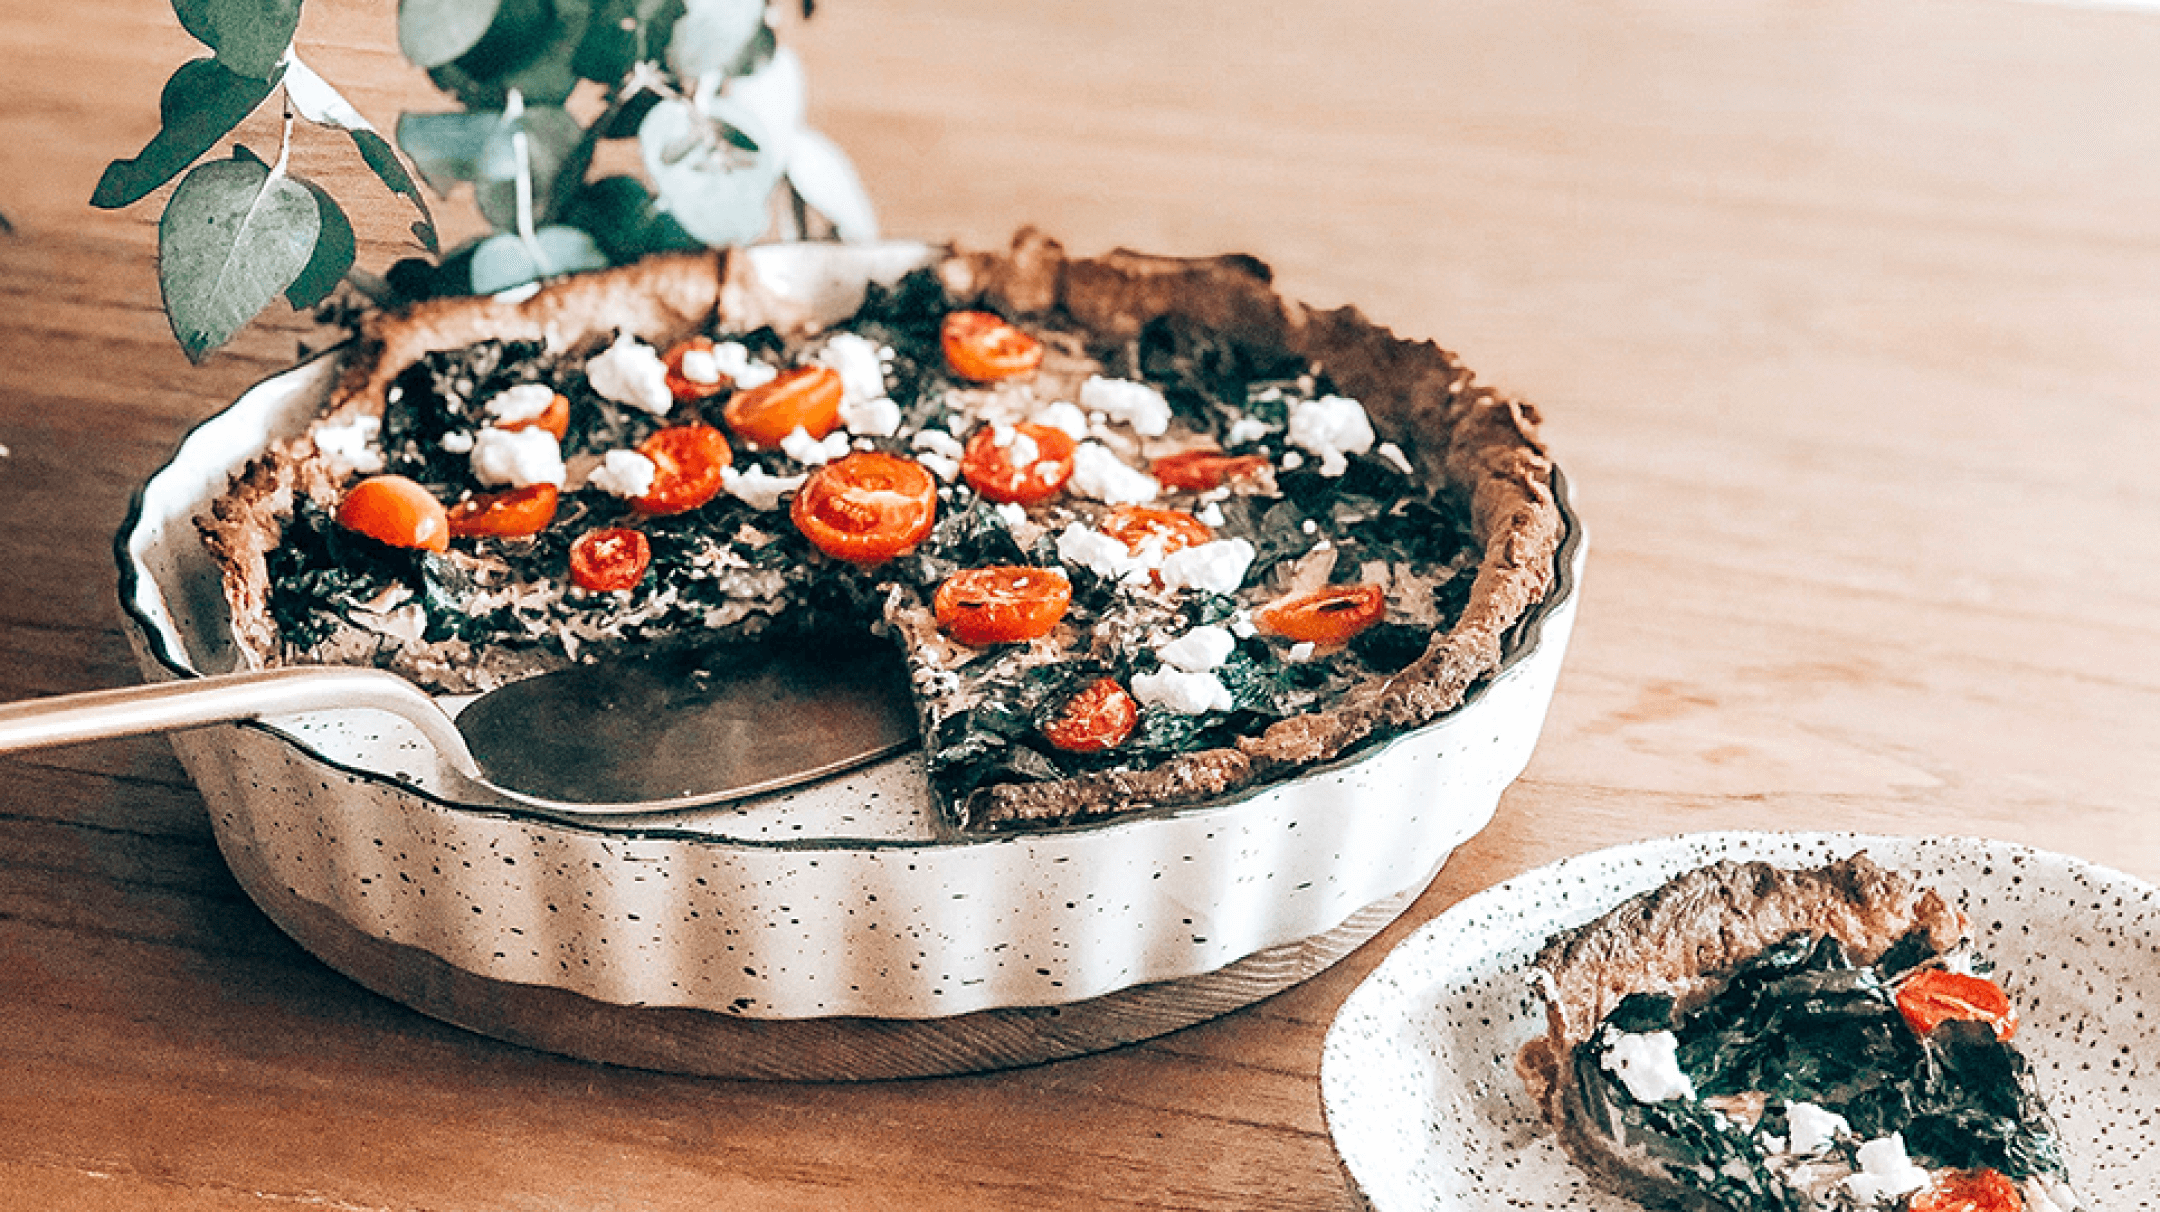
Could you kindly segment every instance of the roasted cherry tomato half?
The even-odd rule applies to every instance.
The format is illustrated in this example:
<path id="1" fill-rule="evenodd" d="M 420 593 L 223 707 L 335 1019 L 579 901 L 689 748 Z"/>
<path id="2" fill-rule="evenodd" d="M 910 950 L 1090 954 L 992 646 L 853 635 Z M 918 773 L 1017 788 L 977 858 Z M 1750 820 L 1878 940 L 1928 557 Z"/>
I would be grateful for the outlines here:
<path id="1" fill-rule="evenodd" d="M 571 581 L 580 588 L 593 591 L 618 591 L 631 589 L 640 583 L 650 563 L 651 551 L 649 539 L 639 530 L 623 527 L 608 527 L 585 532 L 573 542 L 568 556 Z"/>
<path id="2" fill-rule="evenodd" d="M 1041 727 L 1042 734 L 1055 748 L 1076 753 L 1095 753 L 1114 748 L 1128 738 L 1137 722 L 1139 709 L 1134 697 L 1114 678 L 1104 677 L 1090 684 L 1067 699 Z"/>
<path id="3" fill-rule="evenodd" d="M 502 492 L 477 494 L 459 501 L 447 510 L 447 520 L 452 537 L 485 536 L 515 537 L 535 534 L 547 527 L 556 512 L 559 496 L 558 487 L 547 483 L 539 483 Z"/>
<path id="4" fill-rule="evenodd" d="M 1066 431 L 1023 421 L 1010 427 L 987 425 L 979 427 L 966 446 L 961 465 L 962 478 L 982 496 L 999 503 L 1032 504 L 1047 499 L 1063 487 L 1073 474 L 1076 443 Z M 1007 439 L 1001 446 L 999 436 Z"/>
<path id="5" fill-rule="evenodd" d="M 550 433 L 561 443 L 567 436 L 570 414 L 569 399 L 558 392 L 553 397 L 547 409 L 537 416 L 509 423 L 499 424 L 497 428 L 512 432 L 537 427 Z"/>
<path id="6" fill-rule="evenodd" d="M 1209 491 L 1231 480 L 1251 476 L 1267 465 L 1266 457 L 1258 454 L 1230 455 L 1217 451 L 1194 450 L 1171 455 L 1154 461 L 1150 468 L 1151 475 L 1166 489 L 1188 491 Z"/>
<path id="7" fill-rule="evenodd" d="M 634 509 L 646 515 L 676 515 L 700 507 L 717 495 L 724 485 L 724 472 L 733 457 L 725 437 L 719 430 L 701 423 L 658 429 L 638 445 L 637 450 L 653 462 L 656 471 L 648 493 L 631 501 Z"/>
<path id="8" fill-rule="evenodd" d="M 336 521 L 342 526 L 393 547 L 446 551 L 451 532 L 446 508 L 422 485 L 399 475 L 376 475 L 363 480 L 347 491 L 336 511 Z"/>
<path id="9" fill-rule="evenodd" d="M 676 344 L 664 355 L 663 362 L 666 369 L 665 382 L 676 404 L 691 404 L 714 395 L 730 386 L 730 381 L 724 374 L 709 384 L 686 378 L 681 371 L 685 355 L 693 351 L 710 354 L 716 345 L 709 337 L 697 336 Z"/>
<path id="10" fill-rule="evenodd" d="M 1895 995 L 1896 1005 L 1915 1032 L 1924 1036 L 1945 1021 L 1956 1019 L 1982 1022 L 1991 1025 L 1998 1039 L 2006 1041 L 2016 1032 L 2018 1018 L 2005 992 L 1987 977 L 1929 968 L 1911 976 L 1898 985 Z"/>
<path id="11" fill-rule="evenodd" d="M 1982 1168 L 1973 1170 L 1949 1172 L 1937 1177 L 1929 1187 L 1913 1195 L 1907 1207 L 1908 1212 L 2023 1212 L 2025 1203 L 2015 1183 L 1997 1170 Z"/>
<path id="12" fill-rule="evenodd" d="M 1384 589 L 1374 585 L 1329 585 L 1320 589 L 1280 600 L 1259 611 L 1255 617 L 1260 626 L 1294 641 L 1321 644 L 1342 644 L 1384 617 L 1386 602 Z"/>
<path id="13" fill-rule="evenodd" d="M 800 531 L 823 553 L 859 564 L 876 564 L 912 548 L 930 533 L 936 517 L 937 482 L 922 465 L 910 459 L 876 451 L 858 451 L 814 470 L 793 498 L 790 515 Z"/>
<path id="14" fill-rule="evenodd" d="M 801 428 L 813 439 L 824 439 L 838 424 L 844 384 L 839 372 L 823 365 L 785 370 L 764 384 L 736 392 L 724 405 L 721 413 L 730 432 L 761 447 L 776 448 L 796 429 Z"/>
<path id="15" fill-rule="evenodd" d="M 1214 531 L 1188 512 L 1139 506 L 1120 506 L 1103 518 L 1098 527 L 1104 532 L 1126 544 L 1130 554 L 1139 555 L 1151 549 L 1159 556 L 1212 541 Z"/>
<path id="16" fill-rule="evenodd" d="M 992 382 L 1024 376 L 1037 370 L 1045 354 L 1041 342 L 998 316 L 983 311 L 956 311 L 946 315 L 941 328 L 941 342 L 949 367 L 960 377 L 979 382 Z"/>
<path id="17" fill-rule="evenodd" d="M 1071 585 L 1066 575 L 1055 569 L 1027 566 L 997 566 L 958 571 L 942 582 L 933 597 L 933 609 L 939 627 L 958 642 L 976 647 L 1030 640 L 1046 635 L 1064 616 L 1071 602 Z"/>

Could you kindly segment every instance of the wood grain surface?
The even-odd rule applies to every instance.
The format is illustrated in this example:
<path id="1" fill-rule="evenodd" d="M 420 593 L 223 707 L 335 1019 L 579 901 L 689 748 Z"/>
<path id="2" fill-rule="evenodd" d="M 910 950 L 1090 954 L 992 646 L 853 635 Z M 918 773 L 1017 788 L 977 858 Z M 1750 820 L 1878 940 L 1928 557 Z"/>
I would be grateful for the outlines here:
<path id="1" fill-rule="evenodd" d="M 1318 1104 L 1319 1048 L 1335 1008 L 1395 940 L 1467 894 L 1557 857 L 1631 839 L 1696 829 L 1789 827 L 1986 835 L 2041 845 L 2160 879 L 2160 15 L 1998 0 L 1463 0 L 1189 0 L 1185 4 L 854 0 L 827 4 L 793 38 L 808 63 L 814 121 L 853 153 L 893 234 L 991 243 L 1032 221 L 1081 251 L 1252 252 L 1308 302 L 1345 303 L 1457 350 L 1487 378 L 1536 400 L 1593 535 L 1584 603 L 1548 727 L 1530 771 L 1401 921 L 1332 970 L 1252 1008 L 1145 1044 L 997 1075 L 851 1085 L 721 1082 L 594 1066 L 479 1038 L 362 991 L 289 942 L 236 888 L 166 741 L 124 740 L 0 761 L 0 1207 L 32 1209 L 1349 1208 Z M 201 368 L 187 366 L 156 305 L 155 200 L 113 215 L 86 206 L 100 169 L 150 137 L 163 78 L 198 50 L 157 0 L 68 5 L 6 0 L 0 22 L 0 567 L 0 698 L 131 684 L 109 546 L 132 491 L 187 429 L 320 335 L 276 315 Z M 396 53 L 388 0 L 314 0 L 299 50 L 380 125 L 442 103 Z M 295 152 L 302 170 L 356 194 L 370 185 L 348 143 L 318 137 Z M 406 213 L 388 202 L 357 217 L 364 266 L 404 254 Z M 462 200 L 437 204 L 452 232 L 472 230 Z M 276 131 L 258 118 L 242 137 L 269 149 Z"/>

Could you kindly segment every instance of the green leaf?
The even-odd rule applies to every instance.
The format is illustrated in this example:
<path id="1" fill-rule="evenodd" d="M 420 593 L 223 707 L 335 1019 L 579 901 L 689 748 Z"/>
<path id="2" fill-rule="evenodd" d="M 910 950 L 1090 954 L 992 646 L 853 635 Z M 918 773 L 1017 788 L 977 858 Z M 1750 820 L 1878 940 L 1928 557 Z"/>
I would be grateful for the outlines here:
<path id="1" fill-rule="evenodd" d="M 355 234 L 349 219 L 328 192 L 313 182 L 295 178 L 313 197 L 318 207 L 319 229 L 311 257 L 299 275 L 285 290 L 286 299 L 296 311 L 312 308 L 328 296 L 352 267 L 356 252 Z"/>
<path id="2" fill-rule="evenodd" d="M 227 341 L 300 276 L 310 263 L 321 225 L 319 204 L 307 187 L 282 174 L 269 172 L 252 154 L 238 148 L 232 160 L 206 162 L 187 173 L 169 201 L 159 226 L 159 277 L 164 306 L 176 337 L 191 360 L 198 362 Z"/>
<path id="3" fill-rule="evenodd" d="M 502 114 L 482 112 L 453 112 L 449 113 L 407 113 L 400 116 L 396 131 L 398 143 L 424 178 L 441 195 L 447 196 L 458 183 L 477 180 L 479 159 L 490 135 L 501 125 Z"/>
<path id="4" fill-rule="evenodd" d="M 558 105 L 567 99 L 580 79 L 572 65 L 585 34 L 594 0 L 505 0 L 504 15 L 481 43 L 455 61 L 430 69 L 429 76 L 439 87 L 456 95 L 468 109 L 506 109 L 513 89 L 530 105 Z M 536 13 L 511 7 L 525 2 L 541 6 Z"/>
<path id="5" fill-rule="evenodd" d="M 847 155 L 839 146 L 817 131 L 806 129 L 800 131 L 785 170 L 787 179 L 804 201 L 826 218 L 841 239 L 854 241 L 875 240 L 878 234 L 878 224 L 870 198 Z"/>
<path id="6" fill-rule="evenodd" d="M 102 175 L 91 200 L 93 207 L 117 209 L 133 204 L 165 184 L 217 144 L 266 98 L 283 74 L 275 71 L 267 81 L 239 75 L 215 60 L 206 57 L 182 65 L 167 82 L 160 97 L 160 131 L 135 159 L 112 161 Z"/>
<path id="7" fill-rule="evenodd" d="M 408 197 L 422 217 L 411 225 L 411 231 L 429 253 L 439 252 L 439 237 L 423 195 L 388 142 L 378 133 L 370 129 L 349 132 L 364 161 L 393 193 Z"/>
<path id="8" fill-rule="evenodd" d="M 673 26 L 667 57 L 668 66 L 683 80 L 695 80 L 703 76 L 728 75 L 736 71 L 764 23 L 764 0 L 686 0 L 686 12 Z"/>
<path id="9" fill-rule="evenodd" d="M 614 263 L 625 264 L 654 252 L 699 248 L 703 246 L 672 217 L 657 207 L 654 197 L 643 181 L 631 175 L 615 175 L 588 184 L 571 199 L 563 213 L 564 221 L 593 235 Z"/>
<path id="10" fill-rule="evenodd" d="M 499 234 L 477 244 L 472 259 L 472 289 L 475 294 L 492 294 L 546 278 L 577 271 L 604 268 L 610 264 L 606 255 L 587 233 L 567 226 L 540 227 L 530 243 L 513 234 Z"/>
<path id="11" fill-rule="evenodd" d="M 769 198 L 781 175 L 783 161 L 769 150 L 750 154 L 724 144 L 715 123 L 746 130 L 761 144 L 770 148 L 756 117 L 724 97 L 716 99 L 705 115 L 683 101 L 669 100 L 654 107 L 640 127 L 639 143 L 646 172 L 658 188 L 661 208 L 670 214 L 692 235 L 710 245 L 748 242 L 763 234 L 770 225 Z"/>
<path id="12" fill-rule="evenodd" d="M 411 231 L 431 253 L 439 247 L 432 216 L 420 192 L 387 141 L 377 133 L 371 123 L 332 86 L 294 54 L 287 61 L 285 81 L 287 97 L 296 113 L 309 122 L 347 131 L 364 160 L 389 190 L 409 198 L 420 213 L 421 219 L 412 225 Z"/>
<path id="13" fill-rule="evenodd" d="M 475 166 L 475 200 L 483 215 L 498 229 L 509 230 L 516 228 L 518 163 L 515 148 L 515 134 L 522 132 L 526 137 L 528 170 L 530 174 L 534 224 L 542 222 L 555 211 L 555 181 L 579 144 L 584 132 L 573 117 L 559 107 L 531 107 L 514 120 L 499 121 L 484 142 Z"/>
<path id="14" fill-rule="evenodd" d="M 398 16 L 398 34 L 400 49 L 408 61 L 423 68 L 434 68 L 450 63 L 475 49 L 493 26 L 503 5 L 501 0 L 401 0 Z"/>
<path id="15" fill-rule="evenodd" d="M 183 28 L 217 53 L 218 60 L 237 74 L 258 79 L 269 79 L 291 43 L 299 22 L 302 0 L 171 0 Z"/>
<path id="16" fill-rule="evenodd" d="M 664 62 L 674 26 L 685 13 L 684 0 L 601 0 L 591 17 L 572 61 L 573 70 L 582 78 L 611 86 L 621 83 L 638 61 Z"/>

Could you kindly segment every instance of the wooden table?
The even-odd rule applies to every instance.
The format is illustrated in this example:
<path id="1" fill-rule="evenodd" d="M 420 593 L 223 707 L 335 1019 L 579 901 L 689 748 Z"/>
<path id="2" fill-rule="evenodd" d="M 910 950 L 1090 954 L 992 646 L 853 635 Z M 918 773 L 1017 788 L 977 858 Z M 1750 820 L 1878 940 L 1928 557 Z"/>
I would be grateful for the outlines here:
<path id="1" fill-rule="evenodd" d="M 1586 600 L 1541 749 L 1527 774 L 1405 919 L 1330 973 L 1251 1009 L 1138 1047 L 1001 1075 L 852 1086 L 717 1083 L 611 1069 L 519 1050 L 433 1022 L 349 984 L 286 940 L 239 894 L 212 843 L 202 803 L 160 738 L 0 760 L 0 1204 L 13 1208 L 1345 1208 L 1315 1083 L 1323 1034 L 1342 998 L 1403 934 L 1469 893 L 1558 857 L 1633 838 L 1717 827 L 1972 833 L 2038 844 L 2160 878 L 2160 19 L 2136 13 L 1987 0 L 1599 3 L 1571 0 L 1031 4 L 857 0 L 826 5 L 800 34 L 818 123 L 854 153 L 893 233 L 992 242 L 1032 220 L 1082 251 L 1253 252 L 1309 302 L 1355 301 L 1407 334 L 1437 337 L 1493 380 L 1536 399 L 1593 531 Z M 135 153 L 154 127 L 158 86 L 193 46 L 156 0 L 69 5 L 10 2 L 0 20 L 0 368 L 0 696 L 15 698 L 132 683 L 108 547 L 133 489 L 191 424 L 291 358 L 307 327 L 276 316 L 199 370 L 186 365 L 157 310 L 153 203 L 107 215 L 85 205 L 105 160 Z M 437 101 L 394 51 L 389 3 L 312 4 L 301 50 L 380 124 Z M 362 265 L 387 266 L 407 220 L 391 205 L 361 218 Z M 340 141 L 312 140 L 307 171 L 360 189 L 358 161 Z"/>

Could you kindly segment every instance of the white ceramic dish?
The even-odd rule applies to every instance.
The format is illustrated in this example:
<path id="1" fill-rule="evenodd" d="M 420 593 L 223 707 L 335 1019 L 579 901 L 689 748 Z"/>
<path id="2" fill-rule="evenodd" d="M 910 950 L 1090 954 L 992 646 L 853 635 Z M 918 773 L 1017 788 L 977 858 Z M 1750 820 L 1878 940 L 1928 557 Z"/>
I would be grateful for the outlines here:
<path id="1" fill-rule="evenodd" d="M 1485 825 L 1502 790 L 1525 766 L 1541 726 L 1574 614 L 1583 543 L 1571 513 L 1556 590 L 1517 630 L 1505 667 L 1452 716 L 1335 765 L 1220 803 L 1077 828 L 984 840 L 953 837 L 934 812 L 918 758 L 904 755 L 791 793 L 667 817 L 558 820 L 489 795 L 450 769 L 408 723 L 374 710 L 322 712 L 176 734 L 174 745 L 208 801 L 220 847 L 244 888 L 299 941 L 383 992 L 488 1031 L 487 1013 L 444 1006 L 427 979 L 385 976 L 378 966 L 343 958 L 357 945 L 407 949 L 500 989 L 561 989 L 601 1007 L 677 1008 L 756 1020 L 935 1020 L 1004 1008 L 1069 1006 L 1162 982 L 1177 982 L 1329 937 L 1325 965 L 1386 923 L 1366 910 L 1407 904 L 1458 843 Z M 240 463 L 273 438 L 298 432 L 323 400 L 337 366 L 322 358 L 264 382 L 196 430 L 143 491 L 117 547 L 137 652 L 152 680 L 229 670 L 237 665 L 218 582 L 191 524 Z M 923 244 L 761 248 L 757 265 L 767 283 L 838 318 L 855 308 L 867 280 L 891 280 L 931 255 Z M 1183 1023 L 1122 1028 L 1101 1038 L 1115 1043 Z M 615 1060 L 606 1045 L 534 1041 Z M 1297 976 L 1240 993 L 1248 1001 Z"/>
<path id="2" fill-rule="evenodd" d="M 1327 1035 L 1322 1064 L 1322 1105 L 1350 1187 L 1366 1206 L 1384 1212 L 1485 1212 L 1571 1209 L 1586 1212 L 1640 1212 L 1640 1206 L 1597 1189 L 1561 1150 L 1513 1071 L 1514 1056 L 1543 1026 L 1543 1010 L 1524 982 L 1528 963 L 1548 938 L 1682 872 L 1724 858 L 1762 860 L 1789 867 L 1816 865 L 1865 849 L 1883 865 L 1913 872 L 1953 897 L 1973 922 L 1978 948 L 1996 963 L 2022 1018 L 2018 1045 L 2032 1062 L 2066 1145 L 2073 1187 L 2099 1208 L 2160 1208 L 2160 1126 L 2152 1112 L 2160 1103 L 2160 888 L 2077 859 L 1991 840 L 1819 834 L 1712 833 L 1654 840 L 1567 859 L 1468 898 L 1406 938 L 1347 1000 Z"/>

